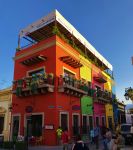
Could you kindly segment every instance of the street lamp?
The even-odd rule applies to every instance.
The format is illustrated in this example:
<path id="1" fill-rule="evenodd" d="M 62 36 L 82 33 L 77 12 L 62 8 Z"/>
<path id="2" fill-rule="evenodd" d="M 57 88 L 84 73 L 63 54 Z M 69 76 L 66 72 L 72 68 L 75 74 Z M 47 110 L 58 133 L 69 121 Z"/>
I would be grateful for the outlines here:
<path id="1" fill-rule="evenodd" d="M 129 96 L 127 92 L 124 94 L 126 100 L 129 100 Z"/>

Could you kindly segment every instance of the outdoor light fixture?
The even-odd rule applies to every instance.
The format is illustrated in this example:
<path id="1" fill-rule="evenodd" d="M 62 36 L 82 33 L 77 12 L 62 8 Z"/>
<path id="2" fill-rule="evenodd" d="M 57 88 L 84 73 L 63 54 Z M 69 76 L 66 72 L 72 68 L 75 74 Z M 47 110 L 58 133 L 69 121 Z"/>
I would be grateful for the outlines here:
<path id="1" fill-rule="evenodd" d="M 129 87 L 127 88 L 125 88 L 125 94 L 124 95 L 126 100 L 127 100 L 131 99 L 133 102 L 133 88 Z"/>
<path id="2" fill-rule="evenodd" d="M 129 100 L 129 96 L 128 93 L 125 93 L 124 95 L 126 100 Z"/>

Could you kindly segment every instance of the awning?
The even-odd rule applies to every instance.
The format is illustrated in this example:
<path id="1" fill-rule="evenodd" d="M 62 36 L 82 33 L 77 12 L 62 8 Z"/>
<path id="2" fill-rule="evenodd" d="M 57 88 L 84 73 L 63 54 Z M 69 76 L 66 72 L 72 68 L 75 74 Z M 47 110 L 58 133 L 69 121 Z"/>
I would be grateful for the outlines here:
<path id="1" fill-rule="evenodd" d="M 41 55 L 36 55 L 38 56 L 34 56 L 27 59 L 21 62 L 23 65 L 29 66 L 35 64 L 39 62 L 45 61 L 47 58 L 45 56 Z"/>
<path id="2" fill-rule="evenodd" d="M 74 68 L 78 68 L 84 66 L 77 60 L 76 60 L 70 56 L 63 56 L 65 57 L 60 57 L 60 60 Z"/>

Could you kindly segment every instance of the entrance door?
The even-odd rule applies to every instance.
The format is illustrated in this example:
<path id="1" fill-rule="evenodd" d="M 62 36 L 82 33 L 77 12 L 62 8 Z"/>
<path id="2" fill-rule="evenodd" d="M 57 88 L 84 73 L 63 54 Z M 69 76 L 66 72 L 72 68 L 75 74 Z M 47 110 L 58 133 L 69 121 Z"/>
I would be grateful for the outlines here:
<path id="1" fill-rule="evenodd" d="M 110 129 L 112 129 L 112 117 L 108 117 L 108 124 Z"/>
<path id="2" fill-rule="evenodd" d="M 89 116 L 89 130 L 92 130 L 93 128 L 93 117 L 91 116 Z"/>
<path id="3" fill-rule="evenodd" d="M 37 115 L 27 116 L 26 119 L 27 124 L 26 135 L 28 135 L 28 137 L 34 136 L 37 137 L 42 136 L 42 115 L 38 114 L 40 115 Z"/>
<path id="4" fill-rule="evenodd" d="M 82 130 L 83 134 L 87 134 L 87 116 L 85 115 L 83 115 L 83 116 L 82 120 L 83 118 L 82 123 Z"/>
<path id="5" fill-rule="evenodd" d="M 0 116 L 0 133 L 1 135 L 4 129 L 4 116 Z"/>
<path id="6" fill-rule="evenodd" d="M 61 128 L 64 129 L 68 128 L 68 114 L 66 113 L 61 113 Z"/>
<path id="7" fill-rule="evenodd" d="M 75 135 L 79 134 L 79 115 L 74 114 L 73 117 L 73 135 Z"/>
<path id="8" fill-rule="evenodd" d="M 18 136 L 19 132 L 20 120 L 20 116 L 13 116 L 13 121 L 12 119 L 13 123 L 12 134 L 12 138 Z"/>

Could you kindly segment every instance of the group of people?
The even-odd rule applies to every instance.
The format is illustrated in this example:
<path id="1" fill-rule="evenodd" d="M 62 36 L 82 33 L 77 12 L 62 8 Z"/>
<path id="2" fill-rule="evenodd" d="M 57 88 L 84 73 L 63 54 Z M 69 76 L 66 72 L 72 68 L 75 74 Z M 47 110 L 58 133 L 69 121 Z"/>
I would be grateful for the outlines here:
<path id="1" fill-rule="evenodd" d="M 57 139 L 58 145 L 63 145 L 63 150 L 68 150 L 69 143 L 70 141 L 70 137 L 68 131 L 68 130 L 66 127 L 63 131 L 60 126 L 59 126 L 57 130 L 56 129 Z M 72 150 L 89 150 L 89 149 L 86 145 L 82 140 L 80 135 L 77 135 L 76 138 L 76 140 L 72 147 Z"/>
<path id="2" fill-rule="evenodd" d="M 96 149 L 99 149 L 99 138 L 103 138 L 102 139 L 103 150 L 119 150 L 124 147 L 125 143 L 125 140 L 120 131 L 120 129 L 119 124 L 116 129 L 115 136 L 113 135 L 111 130 L 105 127 L 99 128 L 101 127 L 96 127 L 90 131 L 91 143 L 92 145 L 93 143 L 96 147 Z M 60 126 L 56 131 L 57 135 L 58 143 L 60 146 L 62 143 L 63 147 L 63 150 L 68 150 L 68 146 L 70 141 L 70 137 L 67 129 L 66 127 L 63 131 Z M 72 146 L 72 150 L 89 150 L 88 146 L 84 143 L 80 135 L 77 135 L 74 144 Z M 133 125 L 131 129 L 132 131 L 133 134 Z"/>
<path id="3" fill-rule="evenodd" d="M 125 144 L 125 140 L 120 131 L 119 128 L 116 128 L 116 131 L 114 137 L 110 129 L 106 128 L 105 129 L 105 133 L 104 131 L 102 135 L 103 141 L 103 149 L 106 150 L 120 150 L 120 148 L 123 148 Z"/>

